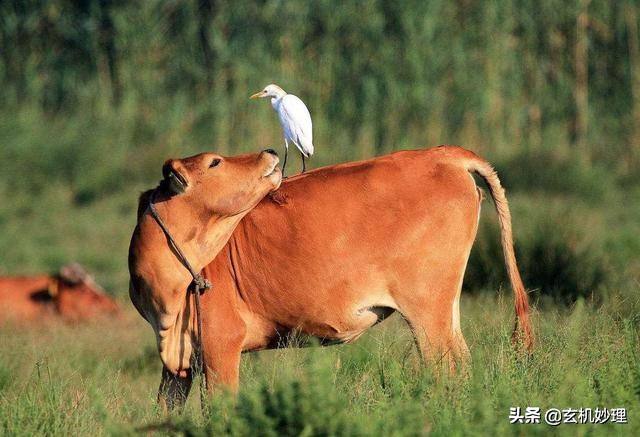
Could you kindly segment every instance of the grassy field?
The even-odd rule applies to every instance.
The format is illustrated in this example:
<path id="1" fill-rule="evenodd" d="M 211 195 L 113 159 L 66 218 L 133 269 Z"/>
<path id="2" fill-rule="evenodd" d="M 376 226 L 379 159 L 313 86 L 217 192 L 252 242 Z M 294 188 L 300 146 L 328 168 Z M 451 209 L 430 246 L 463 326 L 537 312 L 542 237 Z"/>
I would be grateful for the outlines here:
<path id="1" fill-rule="evenodd" d="M 46 2 L 0 1 L 0 268 L 0 275 L 52 272 L 72 260 L 84 264 L 125 309 L 123 320 L 83 326 L 0 327 L 0 435 L 117 435 L 143 433 L 195 435 L 365 435 L 640 434 L 640 142 L 640 6 L 636 0 L 615 1 L 507 0 L 497 2 L 435 0 L 369 1 L 190 0 L 132 2 L 53 0 Z M 538 346 L 531 358 L 517 357 L 509 343 L 512 299 L 504 271 L 496 217 L 490 201 L 486 201 L 464 284 L 462 323 L 474 359 L 467 376 L 439 377 L 422 368 L 407 329 L 396 315 L 353 345 L 270 351 L 247 355 L 243 361 L 240 398 L 218 397 L 203 416 L 196 392 L 184 413 L 165 418 L 154 405 L 161 370 L 150 327 L 135 313 L 128 300 L 127 250 L 140 191 L 157 185 L 163 160 L 209 150 L 231 154 L 282 146 L 280 127 L 268 103 L 248 101 L 248 96 L 272 81 L 303 98 L 313 115 L 315 152 L 311 168 L 380 155 L 396 150 L 458 143 L 482 155 L 497 168 L 510 200 L 518 261 L 533 303 Z M 628 425 L 509 425 L 509 407 L 628 408 Z"/>
<path id="2" fill-rule="evenodd" d="M 463 300 L 463 329 L 473 354 L 472 365 L 468 376 L 436 377 L 421 366 L 405 323 L 396 316 L 371 331 L 356 344 L 323 348 L 289 349 L 248 354 L 243 357 L 240 396 L 235 403 L 221 396 L 203 417 L 195 389 L 183 414 L 165 417 L 157 412 L 154 401 L 160 370 L 150 330 L 129 310 L 124 322 L 94 325 L 79 329 L 63 325 L 33 330 L 5 328 L 0 353 L 0 433 L 4 435 L 117 435 L 140 432 L 194 435 L 425 435 L 510 435 L 555 433 L 578 435 L 636 435 L 640 430 L 640 351 L 636 329 L 639 301 L 615 301 L 607 308 L 595 308 L 582 300 L 571 309 L 538 311 L 534 317 L 539 347 L 530 359 L 514 355 L 509 339 L 512 316 L 510 295 L 499 294 L 468 297 Z M 542 408 L 627 407 L 629 424 L 584 425 L 566 424 L 553 428 L 545 424 L 508 424 L 509 407 L 537 406 Z M 635 311 L 635 319 L 619 316 L 622 307 Z"/>

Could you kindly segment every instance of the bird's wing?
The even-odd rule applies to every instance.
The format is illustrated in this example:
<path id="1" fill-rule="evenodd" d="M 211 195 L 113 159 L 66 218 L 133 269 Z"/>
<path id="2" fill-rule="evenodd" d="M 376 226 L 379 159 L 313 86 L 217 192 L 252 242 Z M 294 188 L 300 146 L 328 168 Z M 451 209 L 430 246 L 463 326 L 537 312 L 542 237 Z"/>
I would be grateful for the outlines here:
<path id="1" fill-rule="evenodd" d="M 304 154 L 308 157 L 314 153 L 312 130 L 312 122 L 310 114 L 305 104 L 295 95 L 289 94 L 283 97 L 279 110 L 279 117 L 285 134 L 300 150 Z"/>

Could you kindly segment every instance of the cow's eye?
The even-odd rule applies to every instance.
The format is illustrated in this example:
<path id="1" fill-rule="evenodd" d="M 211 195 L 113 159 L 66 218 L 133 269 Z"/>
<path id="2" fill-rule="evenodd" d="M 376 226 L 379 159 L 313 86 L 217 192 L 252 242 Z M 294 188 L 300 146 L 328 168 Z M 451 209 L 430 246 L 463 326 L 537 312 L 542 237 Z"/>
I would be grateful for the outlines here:
<path id="1" fill-rule="evenodd" d="M 216 158 L 216 159 L 213 160 L 210 165 L 210 168 L 213 168 L 217 166 L 221 163 L 221 159 Z"/>

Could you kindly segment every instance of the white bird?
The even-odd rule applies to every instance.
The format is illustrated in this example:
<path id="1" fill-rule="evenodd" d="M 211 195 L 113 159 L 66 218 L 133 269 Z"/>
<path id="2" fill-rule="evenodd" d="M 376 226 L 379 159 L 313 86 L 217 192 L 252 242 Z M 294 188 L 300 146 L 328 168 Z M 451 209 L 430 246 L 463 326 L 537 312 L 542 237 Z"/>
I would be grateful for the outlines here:
<path id="1" fill-rule="evenodd" d="M 271 84 L 266 86 L 263 90 L 249 97 L 253 99 L 271 97 L 271 103 L 273 108 L 277 113 L 284 133 L 285 147 L 285 154 L 282 171 L 284 177 L 287 158 L 289 141 L 297 147 L 301 154 L 302 162 L 302 173 L 305 173 L 305 158 L 310 158 L 314 151 L 312 129 L 312 122 L 310 114 L 306 106 L 302 100 L 293 94 L 288 94 L 276 84 Z"/>

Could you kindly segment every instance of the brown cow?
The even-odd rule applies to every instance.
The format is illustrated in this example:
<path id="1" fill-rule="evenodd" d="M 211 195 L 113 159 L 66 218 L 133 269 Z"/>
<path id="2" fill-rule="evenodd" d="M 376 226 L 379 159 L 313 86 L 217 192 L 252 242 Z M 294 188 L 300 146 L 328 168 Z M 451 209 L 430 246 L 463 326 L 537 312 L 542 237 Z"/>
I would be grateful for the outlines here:
<path id="1" fill-rule="evenodd" d="M 517 320 L 516 338 L 531 348 L 532 340 L 528 317 L 528 299 L 515 262 L 510 215 L 504 191 L 491 165 L 473 153 L 455 146 L 443 146 L 427 150 L 405 151 L 365 161 L 324 167 L 287 180 L 277 192 L 267 197 L 240 221 L 240 217 L 270 188 L 256 182 L 255 158 L 251 161 L 228 158 L 229 167 L 218 155 L 201 155 L 170 163 L 171 171 L 180 173 L 181 195 L 166 193 L 158 209 L 196 269 L 203 269 L 215 286 L 202 297 L 204 364 L 209 389 L 218 383 L 237 389 L 241 352 L 278 346 L 290 331 L 304 332 L 325 341 L 350 342 L 393 311 L 399 311 L 409 323 L 425 360 L 446 362 L 451 369 L 469 353 L 460 328 L 459 301 L 465 268 L 477 231 L 482 195 L 470 173 L 478 173 L 486 182 L 495 201 L 501 227 L 504 256 L 515 297 Z M 155 328 L 164 369 L 159 400 L 169 407 L 182 402 L 191 385 L 190 359 L 195 328 L 193 298 L 185 299 L 185 290 L 192 279 L 171 250 L 157 224 L 143 208 L 130 248 L 131 296 L 137 308 Z M 219 219 L 230 215 L 218 206 L 233 204 L 231 223 Z M 212 170 L 207 167 L 210 159 L 221 159 L 224 164 Z M 238 187 L 253 187 L 253 195 L 237 194 Z M 222 244 L 238 224 L 227 244 Z"/>
<path id="2" fill-rule="evenodd" d="M 119 314 L 119 309 L 115 301 L 105 293 L 102 289 L 80 265 L 74 263 L 61 268 L 58 274 L 48 275 L 13 277 L 0 277 L 0 322 L 10 321 L 19 323 L 23 322 L 44 321 L 59 318 L 69 322 L 75 322 L 87 320 L 98 316 Z"/>

